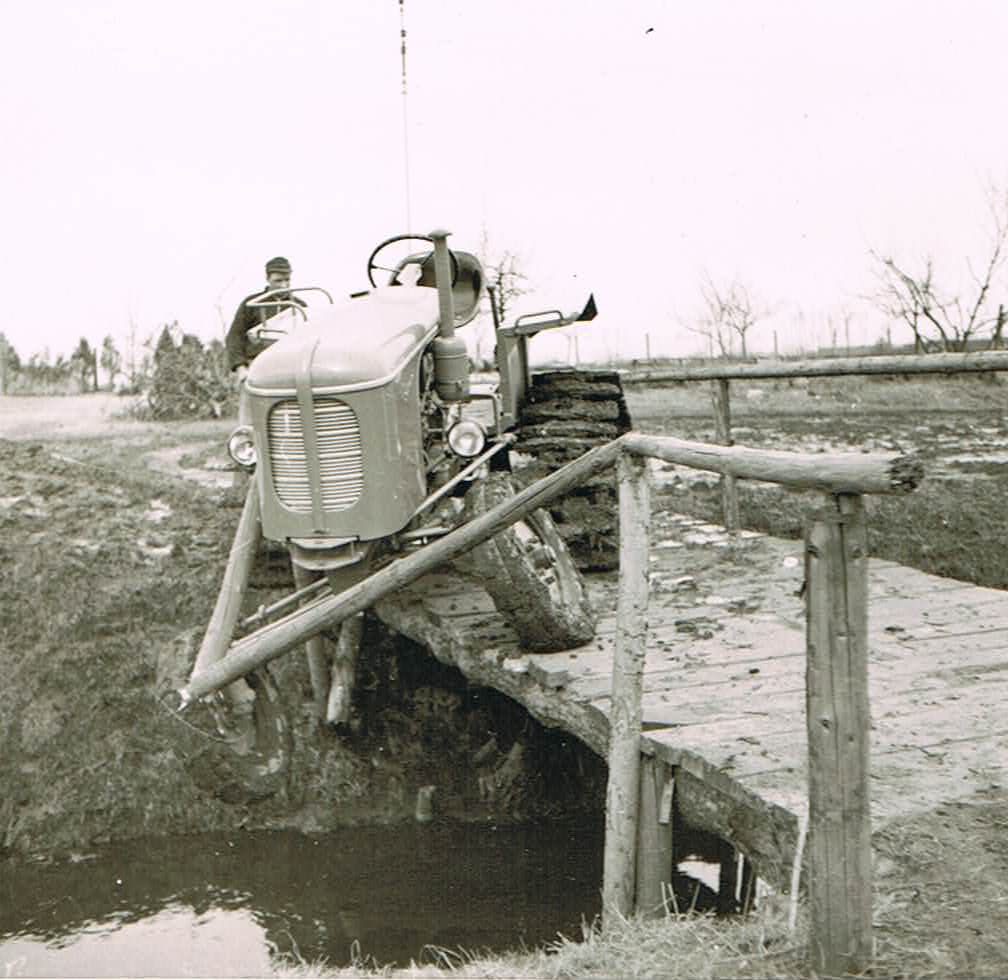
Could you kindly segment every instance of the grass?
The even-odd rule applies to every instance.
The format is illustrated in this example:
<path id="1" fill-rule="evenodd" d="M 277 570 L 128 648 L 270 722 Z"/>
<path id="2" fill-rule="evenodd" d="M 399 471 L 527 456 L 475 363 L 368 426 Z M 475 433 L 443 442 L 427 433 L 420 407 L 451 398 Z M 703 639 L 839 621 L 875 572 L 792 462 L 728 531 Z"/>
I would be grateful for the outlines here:
<path id="1" fill-rule="evenodd" d="M 323 963 L 307 963 L 288 960 L 277 963 L 275 977 L 422 977 L 533 978 L 537 980 L 681 977 L 703 980 L 722 977 L 795 978 L 808 976 L 804 966 L 807 927 L 801 915 L 794 933 L 789 933 L 785 917 L 775 905 L 742 921 L 670 911 L 662 918 L 646 920 L 639 917 L 617 918 L 603 930 L 596 924 L 583 924 L 581 938 L 560 937 L 542 948 L 489 955 L 474 951 L 429 948 L 423 960 L 402 968 L 379 965 L 370 960 L 358 959 L 345 967 L 333 968 Z"/>

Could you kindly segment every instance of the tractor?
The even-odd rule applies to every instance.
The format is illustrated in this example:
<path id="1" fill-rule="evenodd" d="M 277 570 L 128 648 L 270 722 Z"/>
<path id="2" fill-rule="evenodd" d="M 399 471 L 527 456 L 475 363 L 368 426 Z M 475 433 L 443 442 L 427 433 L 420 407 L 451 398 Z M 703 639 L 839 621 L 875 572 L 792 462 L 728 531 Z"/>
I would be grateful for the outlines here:
<path id="1" fill-rule="evenodd" d="M 399 556 L 451 532 L 515 492 L 511 465 L 518 454 L 535 457 L 535 442 L 566 445 L 570 459 L 586 449 L 602 405 L 602 439 L 630 427 L 615 375 L 601 380 L 603 395 L 595 399 L 587 372 L 563 372 L 543 388 L 528 448 L 519 443 L 524 417 L 536 401 L 536 387 L 529 368 L 528 341 L 535 333 L 592 319 L 596 312 L 593 297 L 576 313 L 553 311 L 518 318 L 511 326 L 502 326 L 494 304 L 497 379 L 473 382 L 466 345 L 458 333 L 476 317 L 485 288 L 484 271 L 475 255 L 447 247 L 448 232 L 434 230 L 429 236 L 399 235 L 379 243 L 366 266 L 371 287 L 342 301 L 305 308 L 289 295 L 319 287 L 294 287 L 282 294 L 265 293 L 257 302 L 283 308 L 263 324 L 261 339 L 273 343 L 252 362 L 242 394 L 247 425 L 238 425 L 228 440 L 228 454 L 250 477 L 248 496 L 214 616 L 192 674 L 226 654 L 248 577 L 248 553 L 255 534 L 282 545 L 290 556 L 297 593 L 276 605 L 279 612 L 325 591 L 341 593 Z M 577 564 L 550 513 L 538 509 L 457 561 L 459 571 L 477 577 L 526 649 L 549 652 L 583 645 L 594 636 L 594 614 Z M 348 723 L 356 653 L 361 635 L 360 614 L 306 643 L 317 718 L 339 729 Z M 554 398 L 558 378 L 572 382 L 576 395 Z M 575 403 L 594 405 L 596 418 L 579 422 Z M 241 681 L 229 686 L 239 703 L 243 697 Z"/>

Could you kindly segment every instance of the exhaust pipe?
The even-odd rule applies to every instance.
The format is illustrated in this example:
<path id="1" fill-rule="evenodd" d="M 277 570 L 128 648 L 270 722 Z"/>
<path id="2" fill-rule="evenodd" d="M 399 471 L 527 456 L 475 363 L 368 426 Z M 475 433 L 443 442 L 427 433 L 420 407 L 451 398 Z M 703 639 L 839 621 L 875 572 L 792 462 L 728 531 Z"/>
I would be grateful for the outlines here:
<path id="1" fill-rule="evenodd" d="M 439 307 L 439 332 L 432 345 L 435 361 L 435 385 L 438 395 L 445 401 L 463 401 L 469 398 L 469 364 L 466 346 L 463 340 L 455 335 L 451 263 L 447 242 L 449 232 L 444 230 L 433 230 L 429 236 L 434 244 L 434 255 Z"/>

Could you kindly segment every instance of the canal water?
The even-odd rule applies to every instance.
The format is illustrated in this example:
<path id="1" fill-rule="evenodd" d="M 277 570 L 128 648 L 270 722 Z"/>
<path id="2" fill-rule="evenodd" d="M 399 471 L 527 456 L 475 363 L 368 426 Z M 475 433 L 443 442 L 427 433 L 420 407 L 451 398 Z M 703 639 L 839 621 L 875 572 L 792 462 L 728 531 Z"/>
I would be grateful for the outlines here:
<path id="1" fill-rule="evenodd" d="M 286 955 L 341 965 L 372 956 L 379 964 L 433 961 L 436 949 L 498 952 L 548 942 L 559 934 L 579 939 L 582 921 L 591 921 L 600 911 L 604 827 L 601 815 L 522 825 L 436 824 L 347 829 L 321 836 L 287 832 L 261 832 L 136 841 L 51 864 L 0 865 L 0 977 L 41 976 L 254 976 L 269 973 L 271 957 Z"/>

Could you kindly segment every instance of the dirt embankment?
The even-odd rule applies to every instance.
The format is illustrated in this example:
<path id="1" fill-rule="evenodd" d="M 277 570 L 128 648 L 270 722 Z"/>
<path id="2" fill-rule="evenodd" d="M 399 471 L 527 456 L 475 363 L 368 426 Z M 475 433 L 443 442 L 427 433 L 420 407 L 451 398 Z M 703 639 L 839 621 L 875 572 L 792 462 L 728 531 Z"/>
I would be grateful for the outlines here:
<path id="1" fill-rule="evenodd" d="M 296 826 L 318 830 L 348 822 L 412 819 L 418 787 L 436 784 L 435 811 L 470 818 L 491 815 L 512 800 L 479 800 L 477 752 L 494 735 L 503 755 L 527 721 L 491 692 L 470 691 L 423 653 L 370 623 L 359 672 L 355 735 L 347 740 L 317 729 L 309 713 L 310 683 L 302 655 L 294 654 L 271 666 L 295 737 L 289 771 L 258 800 L 229 779 L 230 752 L 201 705 L 181 716 L 171 711 L 211 611 L 239 512 L 231 493 L 149 468 L 151 441 L 137 438 L 138 429 L 125 426 L 123 439 L 74 444 L 0 440 L 0 675 L 0 854 L 67 853 L 100 842 L 149 834 L 180 834 L 242 826 Z M 580 747 L 547 738 L 531 753 L 527 772 L 564 770 Z M 564 805 L 539 778 L 517 809 L 546 810 Z M 261 592 L 249 599 L 253 606 L 277 593 Z"/>

